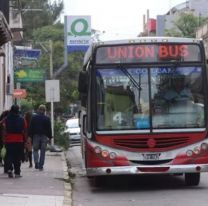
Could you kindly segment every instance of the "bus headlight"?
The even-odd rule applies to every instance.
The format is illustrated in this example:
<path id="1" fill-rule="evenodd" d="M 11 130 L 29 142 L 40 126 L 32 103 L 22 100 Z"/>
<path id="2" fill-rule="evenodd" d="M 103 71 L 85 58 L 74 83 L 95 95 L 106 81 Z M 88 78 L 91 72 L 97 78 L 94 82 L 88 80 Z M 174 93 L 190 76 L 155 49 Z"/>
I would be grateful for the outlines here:
<path id="1" fill-rule="evenodd" d="M 200 152 L 200 148 L 199 147 L 195 147 L 193 151 L 194 151 L 195 154 L 199 154 Z"/>
<path id="2" fill-rule="evenodd" d="M 186 153 L 187 156 L 189 157 L 193 155 L 193 151 L 192 150 L 188 150 Z"/>
<path id="3" fill-rule="evenodd" d="M 97 145 L 94 149 L 94 151 L 96 154 L 100 154 L 101 152 L 101 148 L 98 146 Z"/>
<path id="4" fill-rule="evenodd" d="M 115 159 L 116 157 L 116 153 L 112 152 L 109 154 L 110 159 Z"/>
<path id="5" fill-rule="evenodd" d="M 201 145 L 201 149 L 205 151 L 208 150 L 208 144 L 206 143 L 202 143 Z"/>
<path id="6" fill-rule="evenodd" d="M 109 152 L 107 150 L 103 150 L 101 153 L 102 157 L 106 158 L 107 156 L 108 158 Z"/>

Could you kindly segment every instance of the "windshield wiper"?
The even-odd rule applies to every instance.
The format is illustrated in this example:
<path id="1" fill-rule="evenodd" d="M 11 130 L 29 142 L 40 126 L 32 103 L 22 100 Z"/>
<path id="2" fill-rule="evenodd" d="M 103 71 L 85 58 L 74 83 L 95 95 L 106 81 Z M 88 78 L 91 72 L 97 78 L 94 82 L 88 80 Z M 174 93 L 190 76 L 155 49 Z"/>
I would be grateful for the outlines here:
<path id="1" fill-rule="evenodd" d="M 137 82 L 132 76 L 125 68 L 121 67 L 120 68 L 121 70 L 129 79 L 138 90 L 139 91 L 138 98 L 138 103 L 140 106 L 141 100 L 141 92 L 142 88 L 141 87 L 141 76 L 139 73 L 139 83 L 137 83 Z M 141 110 L 141 106 L 139 110 L 141 113 L 142 111 Z"/>
<path id="2" fill-rule="evenodd" d="M 132 76 L 126 69 L 121 67 L 122 68 L 120 68 L 123 73 L 127 76 L 137 89 L 140 91 L 142 90 L 141 85 L 141 83 L 138 84 L 137 82 Z"/>

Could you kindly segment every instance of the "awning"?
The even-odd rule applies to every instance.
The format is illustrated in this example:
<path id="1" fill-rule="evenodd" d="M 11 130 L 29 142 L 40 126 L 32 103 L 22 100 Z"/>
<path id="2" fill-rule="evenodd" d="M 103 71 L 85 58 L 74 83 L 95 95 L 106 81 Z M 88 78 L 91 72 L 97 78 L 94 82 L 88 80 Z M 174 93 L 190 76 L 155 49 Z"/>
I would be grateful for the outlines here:
<path id="1" fill-rule="evenodd" d="M 10 29 L 4 16 L 2 12 L 0 10 L 0 46 L 1 46 L 6 43 L 12 39 L 12 34 Z"/>

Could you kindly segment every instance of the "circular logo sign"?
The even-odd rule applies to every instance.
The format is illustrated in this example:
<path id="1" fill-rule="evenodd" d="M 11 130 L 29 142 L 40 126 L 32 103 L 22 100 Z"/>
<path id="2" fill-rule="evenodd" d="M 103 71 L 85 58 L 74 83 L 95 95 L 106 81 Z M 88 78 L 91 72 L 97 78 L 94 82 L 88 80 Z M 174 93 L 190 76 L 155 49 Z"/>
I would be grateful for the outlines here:
<path id="1" fill-rule="evenodd" d="M 77 36 L 86 36 L 91 35 L 91 32 L 88 31 L 90 26 L 89 25 L 88 21 L 86 19 L 82 18 L 77 18 L 79 19 L 75 19 L 71 24 L 70 31 L 68 34 L 70 35 Z"/>
<path id="2" fill-rule="evenodd" d="M 154 148 L 156 145 L 156 143 L 155 139 L 151 138 L 147 141 L 148 148 L 149 147 L 150 148 Z"/>

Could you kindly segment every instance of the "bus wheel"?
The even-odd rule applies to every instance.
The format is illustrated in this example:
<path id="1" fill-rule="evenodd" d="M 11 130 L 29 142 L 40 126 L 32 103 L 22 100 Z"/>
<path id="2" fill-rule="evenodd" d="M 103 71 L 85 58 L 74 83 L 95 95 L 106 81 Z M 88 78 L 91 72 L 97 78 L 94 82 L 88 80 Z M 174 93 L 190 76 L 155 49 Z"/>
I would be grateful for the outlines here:
<path id="1" fill-rule="evenodd" d="M 187 186 L 197 186 L 199 184 L 200 180 L 200 173 L 185 173 L 185 182 Z"/>

